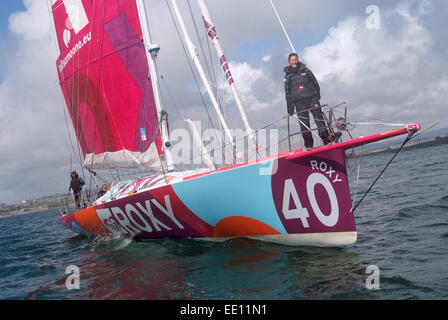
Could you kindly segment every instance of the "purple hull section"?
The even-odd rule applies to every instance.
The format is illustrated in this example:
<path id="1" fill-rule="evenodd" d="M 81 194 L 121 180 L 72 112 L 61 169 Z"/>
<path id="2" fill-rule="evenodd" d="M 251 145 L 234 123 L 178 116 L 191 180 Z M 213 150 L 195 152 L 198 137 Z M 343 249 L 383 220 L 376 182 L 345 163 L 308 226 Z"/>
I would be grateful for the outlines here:
<path id="1" fill-rule="evenodd" d="M 356 231 L 355 222 L 353 216 L 350 212 L 351 204 L 345 161 L 345 154 L 343 149 L 324 152 L 295 160 L 279 159 L 277 173 L 272 176 L 272 187 L 275 205 L 280 218 L 288 234 L 301 233 L 312 233 Z"/>

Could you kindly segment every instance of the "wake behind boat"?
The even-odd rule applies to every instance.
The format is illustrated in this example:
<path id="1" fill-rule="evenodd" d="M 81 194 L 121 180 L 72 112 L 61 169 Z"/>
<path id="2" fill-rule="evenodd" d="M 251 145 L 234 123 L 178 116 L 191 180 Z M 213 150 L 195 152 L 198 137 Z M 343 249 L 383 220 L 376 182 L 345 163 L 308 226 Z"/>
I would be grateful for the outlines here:
<path id="1" fill-rule="evenodd" d="M 144 167 L 154 170 L 152 174 L 117 182 L 108 192 L 85 208 L 72 213 L 66 213 L 60 218 L 65 226 L 80 234 L 88 236 L 123 236 L 138 239 L 177 238 L 193 238 L 219 241 L 242 236 L 291 245 L 330 246 L 343 246 L 353 244 L 357 236 L 346 166 L 345 150 L 377 141 L 403 135 L 412 136 L 421 126 L 412 124 L 381 133 L 334 143 L 308 150 L 290 147 L 286 151 L 240 163 L 236 162 L 236 154 L 232 165 L 217 168 L 206 151 L 201 152 L 206 168 L 176 172 L 172 159 L 166 113 L 161 104 L 156 63 L 159 48 L 151 42 L 144 1 L 116 1 L 52 0 L 52 7 L 60 51 L 57 63 L 61 87 L 74 127 L 84 160 L 83 166 L 89 170 Z M 204 3 L 199 1 L 208 34 L 216 46 L 225 74 L 234 94 L 246 131 L 246 137 L 258 151 L 259 146 L 239 99 L 232 77 Z M 172 0 L 172 5 L 184 34 L 188 46 L 222 126 L 227 145 L 235 147 L 235 140 L 205 79 L 201 65 L 184 25 L 176 1 Z M 330 109 L 329 128 L 348 131 L 346 118 L 332 122 Z M 198 146 L 204 149 L 202 142 L 195 139 Z M 288 131 L 288 140 L 293 135 Z"/>

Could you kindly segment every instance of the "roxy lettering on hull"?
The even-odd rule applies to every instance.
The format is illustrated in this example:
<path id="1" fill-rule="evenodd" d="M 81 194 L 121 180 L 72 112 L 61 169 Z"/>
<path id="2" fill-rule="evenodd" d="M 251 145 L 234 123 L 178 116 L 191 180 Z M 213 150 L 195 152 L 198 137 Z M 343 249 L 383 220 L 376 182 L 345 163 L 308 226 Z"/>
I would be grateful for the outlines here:
<path id="1" fill-rule="evenodd" d="M 124 207 L 114 206 L 110 208 L 97 209 L 97 214 L 103 224 L 112 234 L 117 235 L 123 234 L 132 236 L 143 232 L 148 233 L 168 231 L 175 229 L 184 229 L 184 227 L 175 216 L 168 195 L 164 196 L 165 204 L 164 206 L 155 199 L 147 200 L 143 202 L 127 203 Z"/>
<path id="2" fill-rule="evenodd" d="M 324 161 L 319 162 L 316 160 L 311 160 L 310 163 L 312 169 L 321 171 L 328 175 L 329 178 L 333 179 L 333 183 L 339 182 L 343 182 L 342 181 L 339 176 L 333 168 Z"/>

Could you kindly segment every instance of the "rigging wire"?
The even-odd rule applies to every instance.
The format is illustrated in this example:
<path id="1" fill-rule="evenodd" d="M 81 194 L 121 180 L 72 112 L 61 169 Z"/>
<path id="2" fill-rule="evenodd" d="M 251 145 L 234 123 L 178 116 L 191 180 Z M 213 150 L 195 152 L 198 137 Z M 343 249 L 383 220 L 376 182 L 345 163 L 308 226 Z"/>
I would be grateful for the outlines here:
<path id="1" fill-rule="evenodd" d="M 218 93 L 218 88 L 217 84 L 216 77 L 213 66 L 213 58 L 208 61 L 203 45 L 202 46 L 203 39 L 201 39 L 200 33 L 198 29 L 190 3 L 190 0 L 186 0 L 189 8 L 189 11 L 193 24 L 197 41 L 199 42 L 201 53 L 204 58 L 206 67 L 208 74 L 208 81 L 213 84 L 214 94 L 216 98 L 219 108 L 225 118 L 224 108 L 222 104 L 222 99 L 219 98 Z M 220 131 L 223 136 L 225 135 L 221 122 L 218 122 Z M 205 40 L 208 45 L 210 55 L 211 57 L 211 52 L 210 48 L 209 41 L 207 41 L 207 32 L 205 32 Z M 213 78 L 212 73 L 210 69 L 213 71 Z"/>
<path id="2" fill-rule="evenodd" d="M 179 40 L 183 48 L 184 54 L 189 65 L 192 74 L 196 85 L 201 98 L 202 103 L 205 109 L 212 128 L 215 129 L 215 127 L 212 121 L 211 116 L 209 112 L 199 84 L 195 74 L 186 49 L 178 28 L 173 14 L 170 6 L 169 5 L 167 0 L 165 0 L 166 4 L 167 7 L 169 11 L 174 25 L 179 38 Z M 221 122 L 219 121 L 218 121 L 221 134 L 223 129 L 221 126 Z M 215 134 L 214 137 L 217 141 L 225 139 L 223 138 L 219 139 Z M 220 104 L 219 103 L 219 107 L 222 112 L 222 108 Z M 231 150 L 227 150 L 229 155 Z M 227 145 L 226 141 L 223 145 Z"/>
<path id="3" fill-rule="evenodd" d="M 223 97 L 219 95 L 219 89 L 218 82 L 216 74 L 216 67 L 222 65 L 216 57 L 216 55 L 213 55 L 211 50 L 210 41 L 208 41 L 208 33 L 204 28 L 202 40 L 200 34 L 200 33 L 196 24 L 192 10 L 190 6 L 190 0 L 188 0 L 188 3 L 191 17 L 193 21 L 195 29 L 196 36 L 200 45 L 201 49 L 201 53 L 204 58 L 209 75 L 209 80 L 213 85 L 214 89 L 214 93 L 218 102 L 219 106 L 224 115 L 224 110 L 222 102 Z M 203 42 L 207 43 L 208 55 L 208 60 L 207 55 L 203 46 Z"/>
<path id="4" fill-rule="evenodd" d="M 57 43 L 57 38 L 53 35 L 57 34 L 54 23 L 54 20 L 52 19 L 53 15 L 53 10 L 52 5 L 50 0 L 47 0 L 47 6 L 48 14 L 50 18 L 51 22 L 50 24 L 51 32 L 51 36 L 52 42 L 55 47 L 56 51 L 56 53 L 60 53 L 60 50 Z M 59 103 L 62 107 L 64 113 L 64 117 L 66 125 L 67 132 L 72 149 L 73 153 L 75 156 L 75 158 L 77 158 L 79 151 L 78 149 L 78 153 L 77 153 L 74 147 L 74 146 L 70 132 L 65 108 L 64 103 Z M 72 170 L 72 153 L 70 156 L 70 173 Z M 59 8 L 62 4 L 59 4 L 59 6 L 55 8 L 55 10 Z M 60 94 L 59 96 L 59 100 L 61 98 Z"/>
<path id="5" fill-rule="evenodd" d="M 82 127 L 83 123 L 81 120 L 80 110 L 79 105 L 78 105 L 78 109 L 76 111 L 77 115 L 76 122 L 76 130 L 75 128 L 76 133 L 80 135 L 83 131 Z M 81 102 L 79 101 L 80 91 L 80 80 L 79 75 L 78 77 L 74 77 L 74 81 L 76 81 L 76 95 L 78 104 Z M 72 59 L 71 66 L 72 64 L 72 69 L 75 72 L 75 67 L 79 67 L 76 70 L 80 69 L 79 68 L 80 62 L 80 55 L 78 55 Z M 81 167 L 81 173 L 84 181 L 86 180 L 85 175 L 84 168 L 82 164 L 81 163 L 80 169 Z M 70 97 L 71 107 L 72 105 L 72 110 L 74 110 L 73 105 L 73 97 Z M 73 82 L 72 80 L 71 88 L 73 93 Z M 80 159 L 82 163 L 82 161 L 81 152 L 80 154 Z M 85 114 L 85 109 L 84 111 L 84 116 Z"/>
<path id="6" fill-rule="evenodd" d="M 350 112 L 351 115 L 357 117 L 364 118 L 362 119 L 367 119 L 369 120 L 383 122 L 380 124 L 393 124 L 393 122 L 386 120 L 369 116 L 367 116 L 363 114 L 361 114 Z M 400 124 L 398 125 L 402 125 L 404 124 Z"/>
<path id="7" fill-rule="evenodd" d="M 148 141 L 156 141 L 158 133 L 162 136 L 162 124 L 164 120 L 163 112 L 165 111 L 163 106 L 164 106 L 163 100 L 160 93 L 160 85 L 158 79 L 156 79 L 156 88 L 152 84 L 152 79 L 154 75 L 151 74 L 151 68 L 149 60 L 148 62 L 148 79 L 145 94 L 144 114 L 145 116 L 143 123 L 146 123 L 145 119 L 147 114 L 148 107 L 150 103 L 147 97 L 150 92 L 155 90 L 158 96 L 159 101 L 154 101 L 157 105 L 159 102 L 160 112 L 156 111 L 158 125 L 154 132 L 153 137 Z M 164 162 L 168 169 L 167 157 L 164 151 L 162 156 L 157 151 L 157 155 L 160 162 L 160 170 L 165 174 Z M 148 47 L 145 47 L 145 43 L 143 45 L 147 59 L 150 59 L 154 62 L 155 74 L 158 75 L 156 59 L 150 52 L 151 57 L 147 56 L 149 52 L 149 46 L 153 44 L 153 43 L 146 43 Z M 146 29 L 148 33 L 149 39 L 147 39 L 152 41 L 151 30 L 149 27 L 149 22 L 147 17 L 144 22 L 147 27 Z M 146 7 L 143 0 L 142 1 L 142 8 L 145 12 L 145 16 L 148 17 L 149 16 L 146 11 Z M 145 168 L 143 171 L 146 173 L 150 174 L 149 168 Z M 135 171 L 136 175 L 139 175 L 138 167 L 136 165 Z M 140 142 L 140 146 L 142 146 L 144 142 Z M 166 120 L 168 123 L 168 119 L 166 115 Z M 158 100 L 157 99 L 154 95 L 154 99 Z"/>
<path id="8" fill-rule="evenodd" d="M 374 123 L 362 122 L 352 121 L 354 122 L 350 122 L 350 124 L 363 125 L 376 125 L 393 126 L 404 126 L 407 124 L 401 123 Z"/>
<path id="9" fill-rule="evenodd" d="M 186 124 L 186 120 L 183 115 L 178 105 L 175 100 L 173 95 L 165 80 L 163 76 L 161 74 L 161 79 L 164 86 L 167 91 L 170 98 L 172 102 L 180 116 L 182 120 L 183 125 L 186 130 L 189 131 L 189 130 Z M 194 160 L 199 159 L 199 157 L 192 159 L 194 164 Z M 202 160 L 202 155 L 201 158 Z M 185 166 L 184 167 L 185 169 Z"/>
<path id="10" fill-rule="evenodd" d="M 63 103 L 59 104 L 61 105 L 64 113 L 64 117 L 67 131 L 67 135 L 68 135 L 71 147 L 76 160 L 78 161 L 80 166 L 82 167 L 83 164 L 82 163 L 80 152 L 80 150 L 76 151 L 72 138 L 70 131 L 69 125 L 67 119 L 67 114 L 66 109 Z"/>
<path id="11" fill-rule="evenodd" d="M 362 198 L 360 199 L 356 205 L 351 208 L 350 213 L 354 213 L 357 208 L 358 208 L 360 204 L 371 190 L 376 183 L 380 178 L 385 171 L 405 145 L 411 140 L 415 132 L 411 131 L 400 147 L 390 160 L 382 170 L 364 194 Z"/>
<path id="12" fill-rule="evenodd" d="M 195 34 L 199 43 L 201 54 L 204 58 L 206 62 L 205 64 L 207 71 L 209 79 L 209 81 L 213 83 L 215 91 L 217 90 L 216 81 L 215 82 L 211 81 L 213 79 L 212 76 L 210 69 L 211 62 L 207 60 L 205 52 L 200 35 L 196 22 L 195 18 L 194 20 L 194 15 L 191 7 L 190 0 L 187 0 L 189 11 L 193 24 L 195 32 Z"/>
<path id="13" fill-rule="evenodd" d="M 203 96 L 197 79 L 192 66 L 189 58 L 188 57 L 187 51 L 181 37 L 179 30 L 175 21 L 174 16 L 170 7 L 167 0 L 165 0 L 167 6 L 169 11 L 174 25 L 183 49 L 185 55 L 194 79 L 194 80 L 199 91 L 202 102 L 203 105 L 205 109 L 212 128 L 215 128 L 212 121 L 211 116 L 206 105 L 205 100 Z"/>
<path id="14" fill-rule="evenodd" d="M 199 43 L 201 51 L 201 55 L 203 56 L 208 74 L 208 81 L 212 83 L 215 96 L 220 110 L 225 118 L 225 111 L 220 98 L 218 94 L 218 86 L 216 78 L 215 70 L 213 67 L 213 60 L 210 48 L 210 44 L 207 40 L 208 35 L 206 31 L 204 33 L 204 38 L 201 39 L 200 33 L 196 23 L 192 9 L 190 4 L 190 0 L 186 0 L 189 8 L 189 11 L 193 24 L 197 40 Z M 203 45 L 204 40 L 206 42 L 208 47 L 210 60 L 208 60 Z M 220 131 L 223 136 L 225 135 L 221 122 L 218 122 L 219 127 Z"/>
<path id="15" fill-rule="evenodd" d="M 359 164 L 357 171 L 356 180 L 356 185 L 354 190 L 355 190 L 352 203 L 352 208 L 353 208 L 356 201 L 357 194 L 359 183 L 359 182 L 360 167 L 361 167 Z M 352 213 L 354 212 L 353 210 Z"/>
<path id="16" fill-rule="evenodd" d="M 263 130 L 287 118 L 288 116 L 289 115 L 284 115 L 284 116 L 264 126 L 259 129 L 254 130 L 255 134 L 258 135 L 259 131 Z M 293 133 L 292 133 L 279 141 L 277 144 L 273 145 L 274 147 L 280 145 L 284 142 L 290 137 L 297 136 L 301 134 L 301 131 Z M 225 142 L 224 143 L 220 145 L 215 148 L 210 150 L 210 152 L 214 152 L 215 151 L 219 149 L 217 148 L 225 147 L 229 145 L 229 143 Z M 248 137 L 248 135 L 244 135 L 244 136 L 237 139 L 236 138 L 236 142 L 237 142 Z M 310 131 L 315 131 L 319 129 L 315 127 L 312 127 Z M 268 149 L 267 146 L 264 148 L 260 149 L 260 152 L 264 151 Z M 348 133 L 351 139 L 353 139 L 352 134 L 351 136 L 350 131 L 347 130 Z M 199 158 L 198 156 L 197 158 L 193 158 L 192 160 L 195 160 Z M 333 126 L 336 128 L 336 125 Z M 356 164 L 355 167 L 356 169 Z"/>
<path id="17" fill-rule="evenodd" d="M 284 25 L 281 18 L 278 13 L 274 4 L 272 1 L 273 0 L 269 0 L 272 7 L 282 28 L 285 35 L 294 53 L 296 53 L 296 51 L 291 41 Z"/>
<path id="18" fill-rule="evenodd" d="M 86 74 L 87 78 L 89 77 L 90 65 L 90 61 L 92 45 L 92 41 L 89 41 L 87 65 L 86 66 Z M 99 186 L 96 180 L 96 173 L 95 176 L 89 168 L 88 170 L 90 174 L 89 188 L 91 191 L 92 183 L 92 176 L 95 180 L 95 182 L 98 190 Z M 96 137 L 96 131 L 97 123 L 95 120 L 95 125 L 93 139 L 93 153 L 95 149 Z M 88 84 L 86 80 L 85 89 L 85 96 L 84 101 L 87 101 L 88 95 Z M 98 119 L 98 108 L 96 108 L 96 112 L 95 119 Z M 93 24 L 91 24 L 91 28 L 90 31 L 92 34 L 93 30 Z M 95 4 L 95 0 L 93 3 L 93 11 L 96 7 Z M 98 103 L 99 95 L 99 91 L 97 94 L 97 105 Z M 93 17 L 95 15 L 95 11 L 94 11 L 92 13 Z M 102 49 L 101 47 L 101 51 L 102 53 Z M 93 162 L 93 157 L 92 160 Z"/>
<path id="19" fill-rule="evenodd" d="M 365 145 L 361 146 L 361 150 L 359 158 L 360 159 L 358 163 L 358 157 L 355 152 L 354 153 L 355 148 L 352 149 L 352 152 L 354 164 L 353 169 L 350 166 L 348 161 L 347 160 L 347 165 L 349 168 L 351 172 L 357 171 L 356 178 L 356 182 L 354 190 L 354 194 L 352 204 L 352 209 L 356 201 L 357 194 L 359 183 L 359 178 L 361 165 L 362 153 L 364 146 Z M 350 132 L 347 130 L 347 131 L 352 139 Z"/>
<path id="20" fill-rule="evenodd" d="M 174 97 L 165 80 L 162 74 L 160 77 L 164 86 L 168 93 L 173 103 L 173 104 L 178 112 L 182 120 L 184 126 L 187 130 L 187 126 L 185 124 L 185 119 L 180 109 L 174 99 Z"/>

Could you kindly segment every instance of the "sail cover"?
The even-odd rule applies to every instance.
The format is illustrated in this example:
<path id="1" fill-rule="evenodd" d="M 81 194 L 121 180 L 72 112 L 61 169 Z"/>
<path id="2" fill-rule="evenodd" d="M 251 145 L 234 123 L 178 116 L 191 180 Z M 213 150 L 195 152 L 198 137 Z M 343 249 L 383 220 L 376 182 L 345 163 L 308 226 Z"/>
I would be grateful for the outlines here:
<path id="1" fill-rule="evenodd" d="M 159 124 L 154 95 L 136 2 L 131 0 L 52 0 L 52 9 L 60 52 L 57 62 L 57 69 L 62 90 L 85 161 L 84 165 L 89 168 L 146 167 L 160 167 L 159 153 L 156 143 Z"/>

